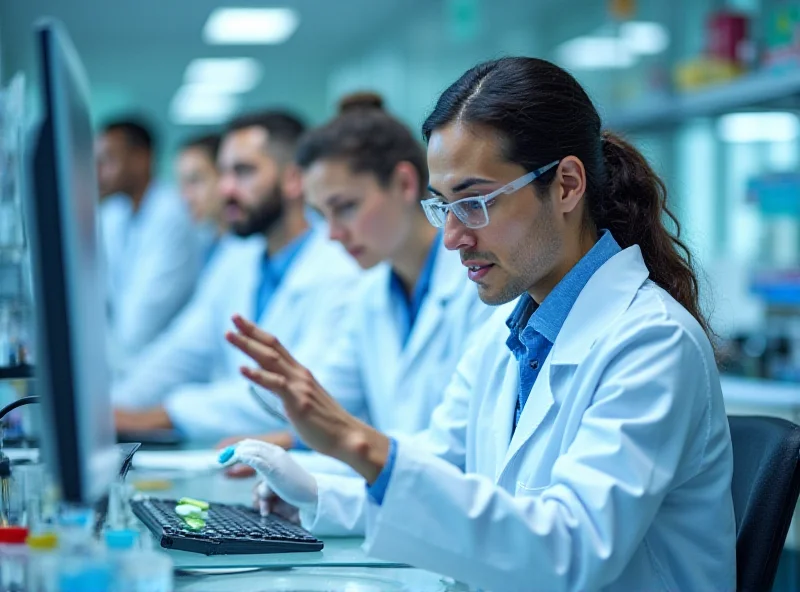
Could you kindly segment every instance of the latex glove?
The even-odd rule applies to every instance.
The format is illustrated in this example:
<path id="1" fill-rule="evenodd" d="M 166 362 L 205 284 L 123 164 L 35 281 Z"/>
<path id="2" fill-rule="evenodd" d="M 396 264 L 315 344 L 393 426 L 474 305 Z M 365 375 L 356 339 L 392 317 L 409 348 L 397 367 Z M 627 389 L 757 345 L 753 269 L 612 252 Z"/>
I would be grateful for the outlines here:
<path id="1" fill-rule="evenodd" d="M 317 482 L 313 475 L 301 467 L 286 450 L 274 444 L 251 439 L 247 439 L 222 451 L 219 456 L 219 463 L 240 462 L 252 467 L 263 480 L 256 487 L 257 504 L 262 515 L 274 513 L 298 523 L 300 512 L 305 516 L 313 517 L 316 513 L 318 498 L 318 489 Z"/>
<path id="2" fill-rule="evenodd" d="M 289 432 L 272 432 L 267 434 L 248 436 L 234 436 L 226 438 L 217 443 L 215 448 L 219 450 L 223 450 L 227 448 L 233 448 L 238 443 L 247 439 L 257 440 L 275 444 L 287 450 L 291 449 L 294 442 L 294 436 Z M 226 477 L 238 479 L 252 477 L 255 473 L 254 469 L 247 465 L 239 463 L 229 466 L 225 472 Z"/>

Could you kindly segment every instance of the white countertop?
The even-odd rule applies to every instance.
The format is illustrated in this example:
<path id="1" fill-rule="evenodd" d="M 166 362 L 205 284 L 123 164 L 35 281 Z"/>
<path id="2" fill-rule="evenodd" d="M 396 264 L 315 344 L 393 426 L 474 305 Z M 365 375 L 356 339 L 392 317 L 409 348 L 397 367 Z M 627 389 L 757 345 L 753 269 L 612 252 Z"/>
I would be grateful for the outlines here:
<path id="1" fill-rule="evenodd" d="M 726 404 L 735 405 L 754 406 L 787 410 L 800 409 L 800 384 L 722 375 L 721 380 L 722 391 Z"/>

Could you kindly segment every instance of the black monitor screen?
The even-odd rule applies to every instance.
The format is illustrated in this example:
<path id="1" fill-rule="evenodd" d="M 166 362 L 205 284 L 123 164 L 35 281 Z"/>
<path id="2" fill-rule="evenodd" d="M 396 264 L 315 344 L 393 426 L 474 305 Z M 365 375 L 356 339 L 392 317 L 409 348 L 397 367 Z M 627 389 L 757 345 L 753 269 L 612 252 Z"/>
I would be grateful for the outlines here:
<path id="1" fill-rule="evenodd" d="M 35 304 L 38 333 L 36 369 L 43 401 L 43 450 L 46 462 L 54 468 L 62 498 L 67 502 L 90 503 L 100 498 L 115 475 L 117 458 L 109 392 L 109 374 L 105 356 L 106 321 L 105 312 L 105 293 L 96 219 L 98 197 L 87 79 L 78 55 L 63 28 L 49 20 L 36 26 L 36 39 L 39 52 L 40 88 L 43 116 L 31 135 L 26 183 L 28 190 L 28 216 L 34 274 Z"/>

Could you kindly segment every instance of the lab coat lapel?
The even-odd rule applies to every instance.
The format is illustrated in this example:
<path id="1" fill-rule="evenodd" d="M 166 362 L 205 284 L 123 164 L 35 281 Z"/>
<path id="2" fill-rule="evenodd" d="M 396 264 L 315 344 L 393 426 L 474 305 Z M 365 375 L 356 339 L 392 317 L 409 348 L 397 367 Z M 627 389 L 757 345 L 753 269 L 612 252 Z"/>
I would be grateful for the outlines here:
<path id="1" fill-rule="evenodd" d="M 495 477 L 499 478 L 506 463 L 505 459 L 509 450 L 509 444 L 512 438 L 513 419 L 515 412 L 519 386 L 519 377 L 517 363 L 509 353 L 508 362 L 505 366 L 505 370 L 497 399 L 494 401 L 493 438 L 495 445 L 494 457 Z"/>
<path id="2" fill-rule="evenodd" d="M 319 289 L 320 282 L 319 277 L 325 273 L 325 257 L 326 249 L 332 246 L 324 243 L 327 239 L 319 228 L 314 228 L 308 242 L 297 255 L 287 270 L 285 275 L 269 302 L 258 321 L 259 325 L 267 330 L 276 325 L 286 325 L 286 317 L 293 310 L 292 306 L 298 299 L 302 297 L 305 290 L 314 289 Z M 256 280 L 257 287 L 260 276 Z M 252 294 L 255 298 L 255 289 Z"/>
<path id="3" fill-rule="evenodd" d="M 215 276 L 214 289 L 216 293 L 216 303 L 222 316 L 224 326 L 233 328 L 230 322 L 231 315 L 238 314 L 254 321 L 258 321 L 254 316 L 256 293 L 261 272 L 261 261 L 267 244 L 262 237 L 255 236 L 246 238 L 229 238 L 230 243 L 219 247 L 227 251 L 223 260 L 226 266 L 223 276 Z"/>
<path id="4" fill-rule="evenodd" d="M 527 400 L 498 474 L 498 481 L 516 454 L 536 433 L 556 400 L 561 404 L 568 386 L 559 377 L 564 375 L 557 373 L 558 366 L 575 366 L 582 362 L 596 341 L 623 311 L 629 307 L 638 290 L 647 279 L 648 273 L 638 246 L 632 246 L 622 251 L 610 259 L 591 277 L 579 295 L 557 337 L 550 354 L 544 364 Z M 509 413 L 509 419 L 514 412 L 499 406 L 498 413 Z M 518 372 L 517 364 L 512 364 L 514 371 Z M 516 389 L 512 405 L 516 404 Z"/>
<path id="5" fill-rule="evenodd" d="M 392 304 L 389 296 L 390 268 L 386 265 L 382 265 L 380 272 L 381 278 L 375 283 L 384 288 L 374 292 L 369 302 L 370 312 L 368 323 L 371 331 L 378 337 L 379 351 L 372 352 L 376 366 L 376 374 L 385 386 L 386 399 L 387 403 L 393 400 L 392 394 L 396 388 L 401 358 L 401 341 L 400 330 L 392 308 Z"/>
<path id="6" fill-rule="evenodd" d="M 550 386 L 550 380 L 551 356 L 548 356 L 532 388 L 508 447 L 498 474 L 498 481 L 511 460 L 529 439 L 533 436 L 544 420 L 547 414 L 553 405 L 554 399 Z M 515 384 L 516 388 L 509 413 L 509 423 L 513 420 L 516 409 L 516 401 L 518 397 L 518 389 L 519 379 Z M 518 375 L 518 364 L 512 364 L 514 370 Z"/>
<path id="7" fill-rule="evenodd" d="M 448 303 L 455 295 L 461 284 L 459 275 L 465 273 L 465 269 L 461 266 L 458 252 L 446 250 L 444 246 L 440 245 L 436 254 L 428 294 L 423 303 L 416 321 L 401 355 L 400 372 L 404 372 L 414 363 L 419 356 L 424 355 L 426 347 L 437 333 L 445 320 L 445 314 Z"/>
<path id="8" fill-rule="evenodd" d="M 630 305 L 640 288 L 648 278 L 649 273 L 642 257 L 640 248 L 635 244 L 616 254 L 595 272 L 579 295 L 566 320 L 554 344 L 551 355 L 553 365 L 568 364 L 576 365 L 583 361 L 595 342 L 606 332 L 608 328 Z"/>

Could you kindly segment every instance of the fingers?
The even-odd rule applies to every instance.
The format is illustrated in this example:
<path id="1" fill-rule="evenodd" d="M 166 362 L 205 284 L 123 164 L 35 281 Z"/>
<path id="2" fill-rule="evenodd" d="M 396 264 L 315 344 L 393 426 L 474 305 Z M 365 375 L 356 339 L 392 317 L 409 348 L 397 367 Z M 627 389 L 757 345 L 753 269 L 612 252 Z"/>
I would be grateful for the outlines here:
<path id="1" fill-rule="evenodd" d="M 237 479 L 241 479 L 251 477 L 256 474 L 255 470 L 251 467 L 247 465 L 243 464 L 236 464 L 225 471 L 225 475 L 230 478 Z"/>
<path id="2" fill-rule="evenodd" d="M 225 334 L 226 340 L 255 361 L 260 366 L 265 369 L 286 375 L 292 369 L 287 361 L 283 359 L 278 351 L 270 346 L 263 344 L 252 338 L 239 333 L 229 332 Z"/>
<path id="3" fill-rule="evenodd" d="M 233 315 L 232 321 L 241 334 L 252 339 L 261 344 L 274 350 L 285 360 L 291 364 L 297 364 L 294 358 L 275 336 L 262 330 L 258 326 L 238 315 Z"/>
<path id="4" fill-rule="evenodd" d="M 269 512 L 277 515 L 295 524 L 300 524 L 300 517 L 298 508 L 282 499 L 277 497 L 269 499 L 269 506 L 268 508 Z"/>
<path id="5" fill-rule="evenodd" d="M 263 499 L 266 499 L 275 495 L 272 489 L 269 484 L 266 480 L 261 480 L 256 484 L 255 488 L 255 492 L 257 496 Z"/>
<path id="6" fill-rule="evenodd" d="M 272 491 L 265 481 L 262 481 L 257 484 L 254 490 L 254 505 L 259 511 L 262 516 L 267 516 L 271 514 L 275 514 L 292 522 L 300 524 L 298 508 L 290 503 L 285 501 Z"/>
<path id="7" fill-rule="evenodd" d="M 246 335 L 250 336 L 254 336 L 262 331 L 258 328 L 255 324 L 238 314 L 234 314 L 231 319 L 232 321 L 239 331 Z"/>
<path id="8" fill-rule="evenodd" d="M 270 515 L 274 501 L 277 496 L 272 491 L 266 481 L 259 481 L 254 489 L 254 506 L 257 507 L 262 516 Z"/>
<path id="9" fill-rule="evenodd" d="M 252 440 L 245 440 L 236 446 L 234 454 L 235 459 L 253 468 L 265 478 L 269 478 L 273 471 L 281 456 L 287 454 L 284 450 L 276 445 L 260 441 Z"/>
<path id="10" fill-rule="evenodd" d="M 240 371 L 243 376 L 267 390 L 279 395 L 282 399 L 287 393 L 286 389 L 288 382 L 287 378 L 282 375 L 262 369 L 255 368 L 241 367 Z"/>

